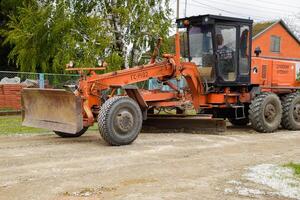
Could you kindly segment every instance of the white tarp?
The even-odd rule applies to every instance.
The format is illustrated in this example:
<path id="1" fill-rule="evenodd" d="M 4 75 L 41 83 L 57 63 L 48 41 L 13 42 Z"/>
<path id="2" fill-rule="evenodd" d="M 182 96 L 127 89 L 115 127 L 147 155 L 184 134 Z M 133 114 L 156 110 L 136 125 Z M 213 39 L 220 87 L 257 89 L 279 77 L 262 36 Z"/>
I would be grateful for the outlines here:
<path id="1" fill-rule="evenodd" d="M 20 78 L 18 77 L 11 78 L 5 77 L 1 79 L 0 84 L 19 84 L 20 82 Z"/>

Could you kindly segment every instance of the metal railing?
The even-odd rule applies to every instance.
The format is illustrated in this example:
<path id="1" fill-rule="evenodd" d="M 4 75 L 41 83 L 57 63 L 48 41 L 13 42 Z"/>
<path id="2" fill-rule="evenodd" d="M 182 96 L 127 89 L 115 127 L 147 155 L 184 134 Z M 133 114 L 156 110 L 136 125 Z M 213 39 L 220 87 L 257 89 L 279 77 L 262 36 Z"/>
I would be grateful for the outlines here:
<path id="1" fill-rule="evenodd" d="M 7 71 L 0 71 L 0 86 L 3 88 L 0 91 L 0 115 L 14 114 L 19 113 L 20 109 L 21 101 L 20 99 L 21 91 L 18 90 L 24 87 L 47 88 L 58 88 L 56 89 L 64 88 L 63 85 L 76 85 L 80 77 L 79 75 L 75 74 L 62 74 L 40 73 L 23 72 Z M 18 86 L 17 84 L 22 84 L 22 86 Z M 12 85 L 6 85 L 8 84 L 14 84 Z"/>
<path id="2" fill-rule="evenodd" d="M 63 88 L 64 85 L 67 85 L 76 84 L 80 76 L 77 74 L 62 74 L 42 73 L 23 72 L 5 71 L 0 71 L 0 81 L 3 79 L 7 78 L 9 79 L 17 77 L 16 80 L 19 80 L 20 83 L 25 83 L 29 81 L 30 82 L 37 85 L 36 86 L 36 87 L 43 88 Z"/>

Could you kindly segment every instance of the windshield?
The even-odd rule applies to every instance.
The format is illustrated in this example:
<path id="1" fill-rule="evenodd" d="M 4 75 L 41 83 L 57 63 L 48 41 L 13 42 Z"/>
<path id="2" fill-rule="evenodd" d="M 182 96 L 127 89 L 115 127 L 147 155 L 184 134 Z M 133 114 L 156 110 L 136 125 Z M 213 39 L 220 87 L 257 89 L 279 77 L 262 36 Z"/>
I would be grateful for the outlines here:
<path id="1" fill-rule="evenodd" d="M 213 81 L 214 79 L 214 60 L 212 40 L 212 35 L 211 28 L 208 26 L 194 26 L 189 29 L 189 45 L 190 61 L 195 63 L 195 64 L 199 66 L 199 70 L 200 74 L 201 77 L 208 81 Z"/>

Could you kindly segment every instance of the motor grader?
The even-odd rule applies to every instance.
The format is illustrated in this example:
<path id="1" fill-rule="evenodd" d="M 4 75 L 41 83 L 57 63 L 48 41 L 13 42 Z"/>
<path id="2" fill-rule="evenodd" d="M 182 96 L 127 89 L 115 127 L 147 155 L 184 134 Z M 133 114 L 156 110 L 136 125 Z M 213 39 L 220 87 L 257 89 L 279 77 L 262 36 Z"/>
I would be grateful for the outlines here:
<path id="1" fill-rule="evenodd" d="M 156 62 L 157 48 L 149 64 L 134 67 L 109 73 L 100 74 L 96 73 L 97 68 L 70 68 L 66 70 L 76 70 L 80 72 L 81 76 L 75 92 L 59 89 L 24 89 L 22 93 L 23 117 L 23 125 L 51 129 L 58 135 L 62 137 L 79 137 L 91 126 L 97 121 L 101 136 L 109 145 L 124 145 L 132 143 L 137 137 L 141 130 L 144 121 L 149 117 L 160 117 L 153 111 L 163 108 L 176 108 L 177 114 L 181 116 L 183 111 L 188 105 L 192 105 L 198 116 L 209 116 L 212 120 L 216 118 L 228 119 L 233 125 L 247 125 L 249 122 L 256 131 L 264 133 L 274 132 L 281 125 L 284 129 L 295 130 L 300 129 L 300 96 L 296 91 L 300 88 L 300 84 L 296 79 L 300 67 L 299 63 L 259 57 L 260 52 L 259 48 L 254 49 L 255 57 L 251 57 L 252 51 L 251 43 L 252 35 L 252 20 L 212 15 L 200 15 L 176 20 L 177 26 L 186 32 L 175 35 L 175 54 L 162 54 L 163 60 Z M 159 89 L 148 90 L 137 87 L 137 83 L 146 81 L 151 79 L 156 80 L 160 83 L 169 87 L 167 91 Z M 185 86 L 181 88 L 176 84 L 182 77 L 185 81 Z M 119 95 L 119 89 L 125 92 Z M 171 127 L 175 124 L 166 124 Z"/>

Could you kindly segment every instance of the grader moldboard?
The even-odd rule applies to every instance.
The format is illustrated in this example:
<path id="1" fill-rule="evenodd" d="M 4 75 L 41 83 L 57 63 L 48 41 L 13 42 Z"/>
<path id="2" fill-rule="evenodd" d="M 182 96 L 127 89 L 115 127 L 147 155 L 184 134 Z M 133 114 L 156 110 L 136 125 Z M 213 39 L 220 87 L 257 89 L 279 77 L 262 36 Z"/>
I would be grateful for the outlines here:
<path id="1" fill-rule="evenodd" d="M 210 15 L 202 15 L 176 20 L 178 27 L 186 30 L 184 43 L 181 48 L 180 36 L 178 32 L 175 36 L 175 55 L 163 54 L 163 61 L 156 63 L 157 48 L 149 64 L 105 74 L 96 74 L 94 68 L 86 69 L 78 69 L 70 68 L 66 70 L 77 70 L 82 74 L 75 92 L 57 89 L 24 89 L 22 93 L 23 117 L 23 125 L 51 129 L 58 135 L 62 137 L 76 137 L 80 136 L 97 121 L 100 133 L 105 141 L 111 145 L 124 145 L 132 143 L 137 137 L 143 125 L 143 120 L 150 119 L 161 121 L 163 117 L 154 113 L 154 109 L 169 108 L 177 108 L 178 115 L 172 115 L 167 121 L 177 116 L 183 116 L 181 111 L 191 104 L 197 112 L 196 119 L 227 119 L 234 125 L 245 125 L 250 122 L 253 128 L 259 132 L 268 133 L 277 130 L 280 125 L 284 128 L 291 130 L 300 130 L 300 96 L 296 91 L 300 88 L 300 84 L 296 79 L 296 75 L 299 70 L 299 63 L 259 57 L 259 47 L 255 51 L 256 57 L 251 57 L 252 20 Z M 141 89 L 132 84 L 144 81 L 155 78 L 161 83 L 170 87 L 170 91 Z M 186 87 L 180 88 L 170 80 L 178 80 L 183 76 L 186 82 Z M 164 126 L 185 126 L 179 121 L 172 121 Z M 127 94 L 117 96 L 116 92 L 121 87 Z M 201 124 L 201 120 L 191 123 L 196 126 Z M 82 72 L 88 70 L 87 74 Z"/>

